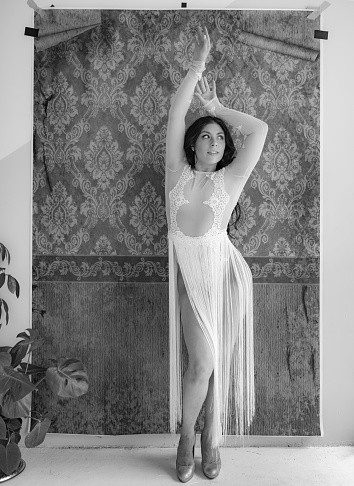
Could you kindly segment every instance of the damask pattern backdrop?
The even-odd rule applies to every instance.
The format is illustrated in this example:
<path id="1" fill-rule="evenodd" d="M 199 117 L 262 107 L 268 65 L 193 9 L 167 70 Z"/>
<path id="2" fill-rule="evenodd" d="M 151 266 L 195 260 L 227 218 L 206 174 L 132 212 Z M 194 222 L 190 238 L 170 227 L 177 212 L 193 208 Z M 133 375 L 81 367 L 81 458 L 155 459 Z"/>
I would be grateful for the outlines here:
<path id="1" fill-rule="evenodd" d="M 320 433 L 319 406 L 319 179 L 319 60 L 304 60 L 239 42 L 240 32 L 247 32 L 312 49 L 319 48 L 312 31 L 319 25 L 306 19 L 307 12 L 273 11 L 116 11 L 101 11 L 101 25 L 35 55 L 34 90 L 33 259 L 33 325 L 46 340 L 44 347 L 36 352 L 43 361 L 58 355 L 77 355 L 87 366 L 90 378 L 90 392 L 76 401 L 56 400 L 41 388 L 35 400 L 35 409 L 49 412 L 53 417 L 52 432 L 96 434 L 168 433 L 168 248 L 164 196 L 164 166 L 166 125 L 170 102 L 190 64 L 193 38 L 197 25 L 207 25 L 213 47 L 205 70 L 209 80 L 216 79 L 219 98 L 223 104 L 265 120 L 270 127 L 262 155 L 241 196 L 242 216 L 237 228 L 231 232 L 232 243 L 241 251 L 252 269 L 254 280 L 256 415 L 250 433 L 257 435 L 315 435 Z M 204 114 L 195 98 L 186 123 Z"/>

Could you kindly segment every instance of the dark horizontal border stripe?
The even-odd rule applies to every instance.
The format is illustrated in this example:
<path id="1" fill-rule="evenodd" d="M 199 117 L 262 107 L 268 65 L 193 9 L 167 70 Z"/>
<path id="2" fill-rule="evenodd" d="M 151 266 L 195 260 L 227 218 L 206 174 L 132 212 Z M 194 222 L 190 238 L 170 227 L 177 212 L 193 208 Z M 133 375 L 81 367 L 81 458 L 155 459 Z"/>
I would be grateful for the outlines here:
<path id="1" fill-rule="evenodd" d="M 251 257 L 245 259 L 251 269 L 254 283 L 309 283 L 319 284 L 320 276 L 320 258 L 286 258 L 276 257 L 272 258 L 266 257 Z"/>
<path id="2" fill-rule="evenodd" d="M 102 257 L 94 256 L 69 256 L 34 256 L 33 261 L 33 280 L 38 281 L 74 281 L 97 282 L 168 282 L 168 258 L 164 257 L 106 256 Z"/>
<path id="3" fill-rule="evenodd" d="M 75 281 L 98 282 L 132 282 L 161 283 L 168 282 L 168 258 L 149 256 L 145 257 L 137 256 L 46 256 L 36 255 L 33 259 L 33 281 Z M 292 258 L 246 257 L 245 259 L 252 272 L 254 283 L 319 283 L 319 258 Z"/>

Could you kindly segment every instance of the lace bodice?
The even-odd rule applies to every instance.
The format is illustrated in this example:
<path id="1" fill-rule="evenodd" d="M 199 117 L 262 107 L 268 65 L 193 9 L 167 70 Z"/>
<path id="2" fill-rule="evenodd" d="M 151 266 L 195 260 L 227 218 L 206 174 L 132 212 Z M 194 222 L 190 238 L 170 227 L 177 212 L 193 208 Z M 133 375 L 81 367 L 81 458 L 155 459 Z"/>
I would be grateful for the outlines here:
<path id="1" fill-rule="evenodd" d="M 199 172 L 192 170 L 190 166 L 186 165 L 177 183 L 169 193 L 170 209 L 170 232 L 178 236 L 183 237 L 203 238 L 219 234 L 222 230 L 222 222 L 225 211 L 230 199 L 230 195 L 226 192 L 224 184 L 224 176 L 225 168 L 215 172 Z M 189 234 L 193 232 L 199 233 L 203 228 L 207 230 L 200 234 Z M 208 210 L 205 206 L 209 206 L 212 211 Z M 178 215 L 180 216 L 178 223 Z"/>

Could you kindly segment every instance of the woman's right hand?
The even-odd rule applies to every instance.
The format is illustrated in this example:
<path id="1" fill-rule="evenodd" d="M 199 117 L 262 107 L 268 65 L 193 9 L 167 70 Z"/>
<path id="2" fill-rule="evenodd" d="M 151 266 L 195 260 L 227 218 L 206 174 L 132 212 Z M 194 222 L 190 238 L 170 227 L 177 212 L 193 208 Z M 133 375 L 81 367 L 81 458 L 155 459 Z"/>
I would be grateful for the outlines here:
<path id="1" fill-rule="evenodd" d="M 193 60 L 198 61 L 205 62 L 209 53 L 210 49 L 210 40 L 207 28 L 204 26 L 203 30 L 199 25 L 197 28 L 197 34 L 195 35 L 196 41 L 194 50 L 193 55 Z"/>

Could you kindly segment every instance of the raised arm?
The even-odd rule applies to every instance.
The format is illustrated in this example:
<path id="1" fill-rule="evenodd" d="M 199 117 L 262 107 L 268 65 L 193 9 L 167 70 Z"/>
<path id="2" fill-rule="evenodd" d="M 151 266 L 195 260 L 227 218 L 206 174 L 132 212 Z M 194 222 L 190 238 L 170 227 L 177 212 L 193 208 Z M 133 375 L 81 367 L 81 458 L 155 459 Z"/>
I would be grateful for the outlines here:
<path id="1" fill-rule="evenodd" d="M 190 69 L 178 89 L 172 101 L 168 119 L 166 143 L 166 164 L 169 169 L 174 170 L 178 170 L 183 163 L 184 157 L 184 148 L 183 150 L 185 131 L 185 117 L 188 111 L 194 92 L 197 82 L 201 79 L 201 75 L 205 67 L 205 62 L 210 50 L 210 41 L 208 32 L 206 28 L 202 29 L 198 26 L 196 37 L 196 43 L 193 54 L 193 61 Z"/>
<path id="2" fill-rule="evenodd" d="M 268 129 L 268 125 L 261 120 L 242 112 L 224 107 L 217 98 L 215 80 L 211 89 L 205 77 L 200 80 L 200 86 L 197 86 L 196 95 L 201 101 L 206 109 L 212 116 L 216 116 L 239 130 L 243 134 L 245 138 L 243 146 L 239 151 L 236 157 L 228 167 L 232 174 L 236 176 L 248 177 L 257 163 L 263 149 Z"/>

